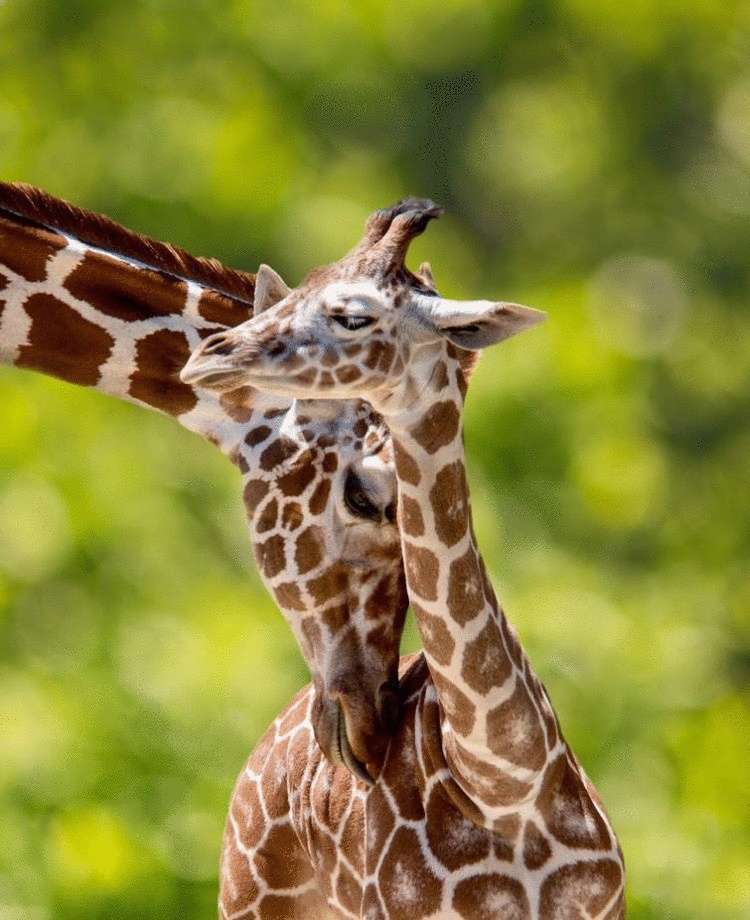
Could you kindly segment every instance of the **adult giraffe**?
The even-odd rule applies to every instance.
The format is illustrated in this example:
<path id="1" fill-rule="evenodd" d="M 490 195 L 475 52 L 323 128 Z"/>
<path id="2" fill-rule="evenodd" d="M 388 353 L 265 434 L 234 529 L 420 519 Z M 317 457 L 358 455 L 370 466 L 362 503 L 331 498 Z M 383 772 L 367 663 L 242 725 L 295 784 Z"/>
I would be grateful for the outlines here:
<path id="1" fill-rule="evenodd" d="M 212 260 L 198 259 L 175 247 L 136 234 L 101 216 L 72 206 L 28 185 L 0 183 L 0 362 L 39 371 L 165 412 L 218 446 L 240 469 L 253 547 L 261 575 L 296 634 L 314 680 L 312 726 L 326 754 L 368 782 L 376 772 L 396 716 L 398 648 L 407 602 L 395 516 L 395 483 L 389 438 L 380 418 L 364 402 L 307 402 L 264 394 L 246 386 L 220 397 L 205 388 L 179 382 L 179 371 L 201 338 L 243 321 L 281 299 L 288 292 L 276 274 L 264 265 L 256 275 L 233 271 Z"/>
<path id="2" fill-rule="evenodd" d="M 293 870 L 317 882 L 337 915 L 374 918 L 607 918 L 624 917 L 624 870 L 620 848 L 597 794 L 562 735 L 549 700 L 496 599 L 474 538 L 465 473 L 461 418 L 466 390 L 467 350 L 479 350 L 536 324 L 544 315 L 513 303 L 447 301 L 438 295 L 426 273 L 412 274 L 404 264 L 408 244 L 441 211 L 428 201 L 413 200 L 395 218 L 389 209 L 371 216 L 364 241 L 341 261 L 317 271 L 264 315 L 204 340 L 184 369 L 181 379 L 215 388 L 242 383 L 287 396 L 364 397 L 384 416 L 393 439 L 398 483 L 398 514 L 410 596 L 426 652 L 404 678 L 404 715 L 375 788 L 351 795 L 322 760 L 311 769 L 303 716 L 279 723 L 239 780 L 225 844 L 224 912 L 229 917 L 294 916 Z M 291 830 L 306 850 L 309 864 L 283 873 L 266 872 L 265 830 L 285 808 L 291 811 Z M 331 855 L 331 841 L 348 856 Z"/>

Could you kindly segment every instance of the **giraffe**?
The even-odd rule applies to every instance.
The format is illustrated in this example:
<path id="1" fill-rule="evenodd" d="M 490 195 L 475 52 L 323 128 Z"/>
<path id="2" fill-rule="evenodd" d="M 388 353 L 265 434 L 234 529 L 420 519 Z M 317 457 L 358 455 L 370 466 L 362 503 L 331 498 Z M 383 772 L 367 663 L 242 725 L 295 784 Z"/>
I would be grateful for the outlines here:
<path id="1" fill-rule="evenodd" d="M 438 295 L 427 266 L 414 275 L 404 264 L 409 242 L 442 212 L 430 201 L 411 199 L 392 218 L 390 209 L 370 216 L 363 241 L 339 262 L 316 270 L 267 313 L 206 339 L 190 358 L 181 379 L 221 390 L 227 380 L 280 394 L 367 399 L 387 422 L 393 443 L 398 485 L 398 517 L 410 599 L 425 649 L 402 677 L 402 717 L 375 787 L 346 786 L 321 759 L 311 760 L 304 696 L 272 729 L 241 775 L 230 808 L 223 859 L 222 909 L 226 918 L 313 915 L 296 911 L 295 892 L 305 898 L 316 885 L 334 916 L 375 918 L 623 918 L 624 865 L 618 842 L 597 793 L 565 740 L 549 699 L 496 598 L 474 537 L 465 471 L 462 413 L 473 353 L 537 324 L 545 315 L 518 304 L 448 300 Z M 308 856 L 304 868 L 288 865 L 288 873 L 268 873 L 266 862 L 278 841 L 274 816 L 287 809 L 286 835 L 301 842 Z"/>
<path id="2" fill-rule="evenodd" d="M 28 185 L 0 183 L 0 363 L 43 372 L 165 413 L 219 447 L 240 470 L 251 539 L 260 574 L 295 633 L 313 677 L 313 731 L 327 756 L 356 773 L 365 782 L 372 782 L 396 718 L 398 649 L 407 603 L 395 514 L 395 480 L 390 440 L 380 418 L 364 401 L 307 401 L 269 395 L 244 386 L 224 395 L 179 381 L 179 371 L 201 339 L 262 312 L 288 293 L 279 276 L 266 265 L 256 275 L 233 271 L 212 260 L 198 259 L 175 247 L 135 234 L 106 218 L 72 206 Z"/>

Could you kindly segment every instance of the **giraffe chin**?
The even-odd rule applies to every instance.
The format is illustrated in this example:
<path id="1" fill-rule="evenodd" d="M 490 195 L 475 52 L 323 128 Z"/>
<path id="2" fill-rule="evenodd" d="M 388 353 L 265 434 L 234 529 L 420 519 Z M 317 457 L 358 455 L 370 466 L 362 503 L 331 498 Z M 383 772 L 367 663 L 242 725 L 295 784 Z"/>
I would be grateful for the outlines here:
<path id="1" fill-rule="evenodd" d="M 365 764 L 357 758 L 353 751 L 347 734 L 345 713 L 341 704 L 338 700 L 320 700 L 316 707 L 318 711 L 313 718 L 314 733 L 319 745 L 327 758 L 331 763 L 344 765 L 353 774 L 368 785 L 372 786 L 375 781 Z"/>
<path id="2" fill-rule="evenodd" d="M 348 738 L 344 713 L 341 704 L 337 702 L 336 707 L 338 713 L 336 737 L 338 748 L 341 760 L 354 775 L 369 785 L 374 785 L 374 780 L 368 771 L 366 766 L 357 759 L 353 752 Z"/>

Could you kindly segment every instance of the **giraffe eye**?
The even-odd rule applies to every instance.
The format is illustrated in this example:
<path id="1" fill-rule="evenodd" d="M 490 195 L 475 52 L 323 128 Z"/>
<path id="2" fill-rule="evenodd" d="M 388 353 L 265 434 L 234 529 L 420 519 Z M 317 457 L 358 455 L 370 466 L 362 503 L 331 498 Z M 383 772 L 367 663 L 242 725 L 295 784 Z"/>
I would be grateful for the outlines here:
<path id="1" fill-rule="evenodd" d="M 348 509 L 354 516 L 371 520 L 379 521 L 381 516 L 379 510 L 370 499 L 364 489 L 363 485 L 356 475 L 351 473 L 347 477 L 344 489 L 344 500 Z"/>
<path id="2" fill-rule="evenodd" d="M 356 331 L 368 327 L 374 323 L 374 318 L 365 316 L 355 316 L 340 314 L 331 316 L 333 320 L 348 331 Z"/>

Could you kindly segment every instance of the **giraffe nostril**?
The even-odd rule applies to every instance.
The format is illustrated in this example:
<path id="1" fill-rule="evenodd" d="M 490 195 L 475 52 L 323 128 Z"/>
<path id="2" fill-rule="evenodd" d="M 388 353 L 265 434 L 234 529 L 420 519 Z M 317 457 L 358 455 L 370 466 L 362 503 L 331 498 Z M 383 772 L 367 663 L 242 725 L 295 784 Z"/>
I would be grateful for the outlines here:
<path id="1" fill-rule="evenodd" d="M 233 349 L 232 343 L 229 337 L 226 333 L 222 332 L 213 335 L 204 340 L 202 350 L 204 355 L 212 354 L 225 356 L 231 353 Z"/>

